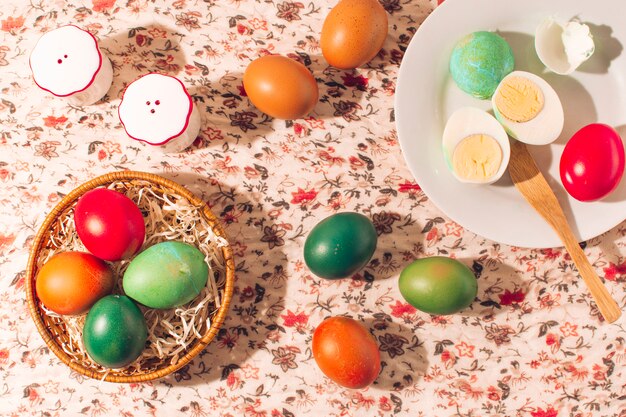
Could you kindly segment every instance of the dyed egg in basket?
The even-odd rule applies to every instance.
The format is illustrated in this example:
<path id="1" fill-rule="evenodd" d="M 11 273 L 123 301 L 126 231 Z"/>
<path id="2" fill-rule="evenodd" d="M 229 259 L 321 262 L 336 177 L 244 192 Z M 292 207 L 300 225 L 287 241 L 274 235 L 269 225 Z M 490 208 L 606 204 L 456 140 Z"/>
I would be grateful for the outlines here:
<path id="1" fill-rule="evenodd" d="M 217 334 L 225 319 L 232 297 L 234 282 L 234 262 L 232 250 L 221 225 L 206 203 L 179 184 L 154 174 L 120 170 L 90 180 L 72 191 L 48 214 L 39 230 L 31 247 L 26 279 L 26 294 L 29 310 L 39 332 L 50 350 L 63 362 L 76 372 L 95 379 L 121 383 L 149 381 L 167 376 L 186 365 L 208 345 Z M 82 331 L 86 315 L 64 316 L 47 309 L 38 297 L 35 284 L 39 270 L 54 254 L 72 250 L 86 251 L 77 234 L 73 217 L 74 209 L 80 197 L 88 191 L 101 187 L 111 189 L 124 194 L 136 203 L 143 215 L 146 225 L 146 239 L 139 253 L 156 244 L 168 241 L 182 241 L 197 248 L 204 256 L 209 269 L 209 277 L 206 285 L 195 298 L 176 308 L 166 309 L 153 309 L 135 302 L 140 309 L 150 330 L 144 349 L 135 361 L 120 368 L 108 368 L 99 364 L 87 354 L 82 338 Z M 122 276 L 133 258 L 108 263 L 117 275 L 113 294 L 123 295 Z M 179 329 L 174 336 L 168 333 L 171 328 Z"/>

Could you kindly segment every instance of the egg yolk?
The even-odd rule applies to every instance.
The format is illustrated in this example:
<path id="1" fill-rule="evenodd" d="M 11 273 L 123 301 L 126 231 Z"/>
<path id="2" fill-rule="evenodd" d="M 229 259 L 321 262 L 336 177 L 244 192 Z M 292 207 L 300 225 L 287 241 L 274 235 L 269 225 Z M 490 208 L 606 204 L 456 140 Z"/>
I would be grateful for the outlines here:
<path id="1" fill-rule="evenodd" d="M 502 162 L 503 156 L 502 150 L 499 144 L 493 137 L 483 134 L 474 134 L 463 139 L 455 148 L 452 157 L 452 165 L 455 172 L 458 176 L 464 179 L 478 181 L 482 181 L 487 180 L 496 174 Z"/>
<path id="2" fill-rule="evenodd" d="M 502 116 L 511 121 L 520 123 L 529 121 L 536 117 L 542 109 L 544 105 L 544 97 L 540 88 L 533 82 L 525 78 L 513 76 L 503 80 L 496 94 L 495 101 L 495 105 Z"/>

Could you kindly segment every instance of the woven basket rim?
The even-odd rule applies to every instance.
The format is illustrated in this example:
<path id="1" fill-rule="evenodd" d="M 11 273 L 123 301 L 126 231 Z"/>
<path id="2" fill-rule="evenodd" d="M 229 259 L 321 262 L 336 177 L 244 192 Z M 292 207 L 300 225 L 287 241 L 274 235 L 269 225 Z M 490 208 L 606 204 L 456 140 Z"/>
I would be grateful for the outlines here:
<path id="1" fill-rule="evenodd" d="M 205 202 L 183 186 L 173 181 L 158 175 L 139 171 L 115 171 L 94 178 L 78 186 L 65 196 L 52 210 L 46 217 L 38 230 L 30 251 L 26 274 L 26 295 L 29 311 L 38 331 L 49 348 L 61 361 L 75 371 L 83 375 L 94 379 L 120 383 L 144 382 L 162 378 L 185 366 L 207 346 L 217 334 L 225 319 L 231 302 L 234 286 L 234 276 L 235 268 L 232 248 L 229 244 L 221 248 L 225 264 L 225 285 L 220 307 L 211 321 L 211 326 L 202 338 L 196 340 L 190 349 L 175 364 L 143 374 L 135 375 L 115 375 L 109 372 L 104 374 L 83 366 L 70 357 L 57 343 L 42 318 L 42 311 L 38 305 L 35 290 L 35 272 L 37 258 L 51 226 L 59 214 L 75 203 L 85 192 L 98 187 L 108 185 L 116 181 L 133 180 L 141 180 L 156 184 L 169 189 L 186 198 L 191 204 L 200 209 L 203 215 L 212 228 L 215 234 L 229 241 L 222 226 Z"/>

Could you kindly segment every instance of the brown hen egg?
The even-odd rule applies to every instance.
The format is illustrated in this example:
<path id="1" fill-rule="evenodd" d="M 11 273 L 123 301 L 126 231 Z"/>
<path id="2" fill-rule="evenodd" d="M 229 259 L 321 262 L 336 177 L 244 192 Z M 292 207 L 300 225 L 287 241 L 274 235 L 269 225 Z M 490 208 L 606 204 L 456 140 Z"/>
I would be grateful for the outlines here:
<path id="1" fill-rule="evenodd" d="M 246 93 L 252 103 L 261 111 L 275 118 L 288 120 L 302 118 L 312 111 L 318 100 L 319 94 L 317 84 L 311 73 L 303 64 L 281 55 L 267 55 L 255 60 L 248 65 L 243 77 L 243 82 Z"/>
<path id="2" fill-rule="evenodd" d="M 320 45 L 324 57 L 329 64 L 340 69 L 352 69 L 362 66 L 374 58 L 382 47 L 388 32 L 388 20 L 386 12 L 378 0 L 341 0 L 329 13 L 324 22 L 321 33 Z"/>

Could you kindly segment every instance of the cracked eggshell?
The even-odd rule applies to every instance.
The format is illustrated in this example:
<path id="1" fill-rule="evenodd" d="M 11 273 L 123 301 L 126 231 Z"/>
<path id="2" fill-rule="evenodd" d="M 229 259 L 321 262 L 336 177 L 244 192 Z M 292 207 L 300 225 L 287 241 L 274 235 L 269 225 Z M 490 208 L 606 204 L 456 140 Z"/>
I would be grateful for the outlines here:
<path id="1" fill-rule="evenodd" d="M 486 184 L 490 184 L 500 179 L 506 170 L 510 157 L 510 144 L 508 136 L 502 125 L 498 122 L 494 116 L 480 109 L 472 107 L 464 107 L 455 111 L 449 118 L 444 129 L 442 141 L 443 153 L 447 164 L 451 172 L 459 181 L 467 183 Z M 458 176 L 453 169 L 452 158 L 456 146 L 464 139 L 475 134 L 484 134 L 490 136 L 496 140 L 502 152 L 502 160 L 500 166 L 495 175 L 481 181 L 472 181 Z"/>
<path id="2" fill-rule="evenodd" d="M 538 57 L 549 70 L 561 75 L 566 75 L 571 73 L 577 69 L 581 64 L 591 57 L 595 49 L 594 40 L 587 25 L 574 21 L 569 21 L 564 26 L 552 18 L 547 18 L 538 26 L 535 32 L 535 47 Z"/>

